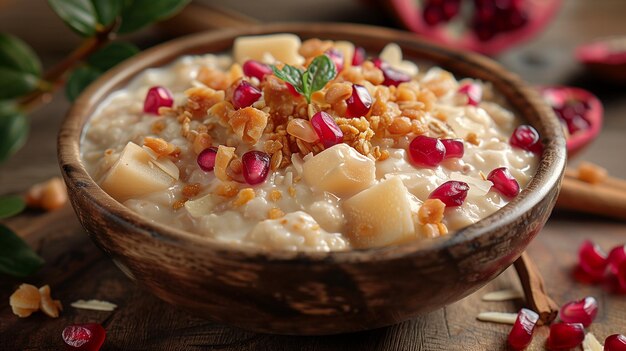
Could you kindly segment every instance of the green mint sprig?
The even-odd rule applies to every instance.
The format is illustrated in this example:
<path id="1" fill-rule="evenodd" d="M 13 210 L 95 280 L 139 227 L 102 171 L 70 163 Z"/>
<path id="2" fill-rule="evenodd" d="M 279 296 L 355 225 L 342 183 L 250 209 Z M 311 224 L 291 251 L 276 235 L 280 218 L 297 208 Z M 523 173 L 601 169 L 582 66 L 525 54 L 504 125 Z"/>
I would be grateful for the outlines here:
<path id="1" fill-rule="evenodd" d="M 320 55 L 315 58 L 305 70 L 285 64 L 282 69 L 278 69 L 276 66 L 272 65 L 272 70 L 277 77 L 293 86 L 296 91 L 305 97 L 308 103 L 310 103 L 312 93 L 321 89 L 337 75 L 336 67 L 333 61 L 327 55 Z"/>

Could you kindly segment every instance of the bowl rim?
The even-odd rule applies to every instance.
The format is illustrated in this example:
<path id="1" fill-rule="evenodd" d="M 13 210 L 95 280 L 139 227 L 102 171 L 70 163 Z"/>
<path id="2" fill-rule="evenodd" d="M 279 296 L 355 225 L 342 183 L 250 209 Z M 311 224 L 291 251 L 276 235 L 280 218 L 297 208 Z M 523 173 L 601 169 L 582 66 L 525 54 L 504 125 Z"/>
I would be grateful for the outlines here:
<path id="1" fill-rule="evenodd" d="M 525 84 L 518 76 L 508 71 L 491 59 L 477 54 L 449 48 L 423 40 L 408 32 L 374 26 L 338 23 L 308 23 L 279 23 L 256 25 L 243 28 L 231 28 L 193 34 L 171 40 L 148 49 L 114 67 L 90 85 L 72 105 L 63 122 L 58 137 L 58 160 L 67 186 L 86 201 L 90 201 L 98 211 L 103 211 L 107 217 L 119 219 L 141 231 L 147 240 L 164 240 L 171 244 L 221 255 L 237 256 L 243 259 L 281 260 L 310 262 L 317 261 L 347 262 L 380 261 L 403 257 L 428 255 L 441 250 L 448 250 L 492 231 L 510 224 L 545 198 L 553 188 L 559 186 L 565 167 L 566 152 L 565 141 L 560 124 L 553 112 L 534 89 Z M 199 235 L 166 225 L 150 221 L 129 209 L 108 195 L 90 176 L 81 160 L 79 147 L 83 137 L 84 127 L 98 105 L 103 99 L 144 69 L 163 66 L 174 61 L 178 56 L 194 54 L 194 48 L 211 43 L 231 43 L 234 38 L 244 35 L 273 34 L 271 33 L 309 33 L 318 37 L 357 37 L 397 43 L 400 47 L 411 46 L 418 50 L 431 52 L 450 60 L 461 60 L 471 68 L 478 69 L 507 85 L 525 102 L 524 109 L 540 122 L 540 128 L 544 149 L 535 174 L 527 185 L 517 197 L 493 214 L 448 236 L 429 240 L 419 240 L 383 247 L 324 252 L 288 251 L 276 251 L 245 245 L 238 245 Z"/>

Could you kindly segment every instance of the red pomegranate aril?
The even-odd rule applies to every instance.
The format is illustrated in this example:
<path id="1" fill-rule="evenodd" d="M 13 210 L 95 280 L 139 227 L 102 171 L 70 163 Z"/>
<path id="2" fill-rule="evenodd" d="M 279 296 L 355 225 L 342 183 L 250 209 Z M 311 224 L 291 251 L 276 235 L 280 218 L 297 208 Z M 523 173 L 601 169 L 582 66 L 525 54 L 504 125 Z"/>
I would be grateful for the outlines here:
<path id="1" fill-rule="evenodd" d="M 326 50 L 325 55 L 327 56 L 332 60 L 335 65 L 337 73 L 338 73 L 342 71 L 344 66 L 344 57 L 342 52 L 334 48 L 333 48 Z"/>
<path id="2" fill-rule="evenodd" d="M 625 336 L 621 334 L 614 334 L 609 336 L 605 339 L 604 346 L 604 351 L 626 351 L 626 336 Z"/>
<path id="3" fill-rule="evenodd" d="M 104 342 L 106 335 L 106 331 L 101 325 L 94 323 L 88 323 L 86 324 L 78 324 L 65 327 L 62 333 L 62 337 L 69 349 L 85 351 L 98 351 Z"/>
<path id="4" fill-rule="evenodd" d="M 531 343 L 534 329 L 539 318 L 539 315 L 533 311 L 528 309 L 522 308 L 519 312 L 516 320 L 508 336 L 508 343 L 513 350 L 523 350 Z"/>
<path id="5" fill-rule="evenodd" d="M 536 129 L 529 125 L 519 125 L 514 131 L 510 139 L 510 144 L 515 147 L 523 149 L 538 154 L 542 153 L 542 147 L 539 134 Z"/>
<path id="6" fill-rule="evenodd" d="M 410 76 L 406 74 L 395 69 L 385 62 L 379 58 L 373 60 L 374 65 L 382 71 L 384 76 L 384 80 L 382 84 L 386 86 L 397 86 L 401 83 L 410 81 Z"/>
<path id="7" fill-rule="evenodd" d="M 273 73 L 273 72 L 270 66 L 255 60 L 247 60 L 243 65 L 243 72 L 245 76 L 257 78 L 261 82 L 265 76 Z"/>
<path id="8" fill-rule="evenodd" d="M 579 267 L 594 281 L 598 282 L 603 279 L 606 267 L 608 263 L 606 253 L 603 252 L 600 247 L 594 244 L 591 241 L 587 240 L 580 246 L 578 253 L 579 261 Z"/>
<path id="9" fill-rule="evenodd" d="M 290 94 L 295 97 L 299 97 L 300 95 L 300 93 L 293 87 L 294 86 L 288 83 L 285 83 L 287 87 Z"/>
<path id="10" fill-rule="evenodd" d="M 466 197 L 469 190 L 469 186 L 467 183 L 458 181 L 447 181 L 438 187 L 429 195 L 429 199 L 438 199 L 442 201 L 448 207 L 454 207 L 462 205 Z"/>
<path id="11" fill-rule="evenodd" d="M 622 262 L 626 262 L 626 245 L 621 245 L 613 248 L 609 253 L 607 259 L 608 270 L 612 273 L 617 273 L 617 268 Z"/>
<path id="12" fill-rule="evenodd" d="M 365 116 L 369 112 L 372 105 L 372 98 L 369 92 L 366 87 L 357 84 L 353 84 L 352 89 L 352 94 L 346 101 L 347 106 L 346 113 L 348 117 L 358 117 Z"/>
<path id="13" fill-rule="evenodd" d="M 339 143 L 343 142 L 343 134 L 341 130 L 337 124 L 332 116 L 325 112 L 321 111 L 315 114 L 311 119 L 310 122 L 325 148 L 328 148 Z"/>
<path id="14" fill-rule="evenodd" d="M 622 294 L 626 293 L 626 246 L 617 246 L 610 251 L 607 260 L 607 265 L 605 281 L 609 287 L 613 292 Z"/>
<path id="15" fill-rule="evenodd" d="M 520 191 L 520 186 L 516 179 L 514 178 L 506 167 L 501 167 L 493 170 L 488 174 L 487 179 L 493 183 L 493 188 L 501 194 L 507 197 L 512 198 L 518 195 Z"/>
<path id="16" fill-rule="evenodd" d="M 252 150 L 245 153 L 242 157 L 242 172 L 245 180 L 248 184 L 253 185 L 259 184 L 264 182 L 269 174 L 270 162 L 270 156 L 265 152 L 254 150 Z"/>
<path id="17" fill-rule="evenodd" d="M 464 154 L 464 143 L 462 139 L 440 139 L 445 148 L 445 154 L 444 159 L 452 158 L 462 158 Z"/>
<path id="18" fill-rule="evenodd" d="M 204 150 L 198 154 L 197 158 L 197 162 L 200 168 L 204 171 L 208 172 L 213 170 L 215 165 L 215 161 L 217 153 L 217 148 L 211 147 Z"/>
<path id="19" fill-rule="evenodd" d="M 234 91 L 232 100 L 234 108 L 238 109 L 250 106 L 255 102 L 259 100 L 263 93 L 257 88 L 246 81 L 242 80 L 237 86 Z"/>
<path id="20" fill-rule="evenodd" d="M 547 342 L 548 350 L 568 350 L 581 344 L 584 339 L 585 333 L 583 324 L 579 323 L 556 323 L 551 325 L 550 332 Z"/>
<path id="21" fill-rule="evenodd" d="M 598 304 L 595 298 L 591 297 L 585 297 L 584 299 L 577 301 L 572 301 L 565 304 L 561 307 L 559 315 L 560 319 L 564 322 L 571 323 L 581 323 L 584 327 L 588 327 L 592 323 L 596 316 L 598 311 Z"/>
<path id="22" fill-rule="evenodd" d="M 441 7 L 437 4 L 432 4 L 436 1 L 429 1 L 424 5 L 423 12 L 423 18 L 426 23 L 431 26 L 434 26 L 440 23 L 445 21 L 445 16 Z"/>
<path id="23" fill-rule="evenodd" d="M 364 48 L 362 47 L 355 47 L 355 48 L 352 60 L 352 65 L 355 66 L 360 66 L 365 60 L 366 56 L 366 52 Z"/>
<path id="24" fill-rule="evenodd" d="M 461 86 L 457 91 L 462 94 L 467 96 L 467 104 L 473 106 L 477 106 L 481 102 L 483 93 L 481 85 L 474 83 L 468 83 Z"/>
<path id="25" fill-rule="evenodd" d="M 446 155 L 446 148 L 440 139 L 420 135 L 414 138 L 411 142 L 408 149 L 409 161 L 415 166 L 420 166 L 433 167 L 438 165 L 442 162 Z"/>
<path id="26" fill-rule="evenodd" d="M 156 115 L 159 115 L 159 107 L 172 107 L 174 103 L 174 98 L 169 90 L 161 86 L 154 86 L 149 89 L 146 96 L 143 109 L 145 113 Z"/>

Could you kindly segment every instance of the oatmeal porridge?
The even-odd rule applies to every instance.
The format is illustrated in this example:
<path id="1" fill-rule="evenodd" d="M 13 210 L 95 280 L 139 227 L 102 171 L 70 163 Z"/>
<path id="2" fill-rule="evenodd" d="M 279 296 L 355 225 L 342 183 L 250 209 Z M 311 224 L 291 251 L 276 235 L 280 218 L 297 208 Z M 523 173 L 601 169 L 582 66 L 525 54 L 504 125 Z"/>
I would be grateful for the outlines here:
<path id="1" fill-rule="evenodd" d="M 108 194 L 145 218 L 217 240 L 278 250 L 332 251 L 385 246 L 415 240 L 446 236 L 497 211 L 517 195 L 535 173 L 541 146 L 536 130 L 520 121 L 488 83 L 471 79 L 459 79 L 443 68 L 422 66 L 403 59 L 401 49 L 393 43 L 369 58 L 363 49 L 344 41 L 302 40 L 293 34 L 237 38 L 232 53 L 185 56 L 167 66 L 147 70 L 101 103 L 85 130 L 80 150 L 89 173 Z"/>

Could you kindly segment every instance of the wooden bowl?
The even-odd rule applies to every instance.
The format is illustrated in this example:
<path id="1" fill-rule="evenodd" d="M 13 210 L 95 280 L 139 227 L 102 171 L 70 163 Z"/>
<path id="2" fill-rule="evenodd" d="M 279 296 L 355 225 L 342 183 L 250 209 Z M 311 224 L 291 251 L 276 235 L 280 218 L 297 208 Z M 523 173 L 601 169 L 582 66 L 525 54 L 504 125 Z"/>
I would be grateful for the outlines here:
<path id="1" fill-rule="evenodd" d="M 517 77 L 489 59 L 473 54 L 456 51 L 421 41 L 409 33 L 367 26 L 323 23 L 316 23 L 265 25 L 203 33 L 174 40 L 143 52 L 118 66 L 99 79 L 84 92 L 69 111 L 59 135 L 59 161 L 68 188 L 71 201 L 80 221 L 94 242 L 109 255 L 125 274 L 165 301 L 207 318 L 254 331 L 285 334 L 332 334 L 370 329 L 394 324 L 452 303 L 475 291 L 494 278 L 515 261 L 544 225 L 555 203 L 565 165 L 565 141 L 558 120 L 537 94 Z M 391 41 L 400 45 L 406 57 L 433 62 L 451 71 L 459 77 L 468 76 L 491 82 L 521 116 L 535 126 L 542 135 L 544 148 L 537 172 L 528 185 L 513 201 L 494 214 L 448 237 L 440 239 L 417 241 L 399 246 L 326 253 L 269 252 L 255 249 L 237 247 L 148 221 L 125 207 L 105 193 L 88 174 L 80 157 L 80 141 L 83 129 L 98 104 L 110 93 L 121 88 L 143 69 L 164 65 L 183 55 L 227 51 L 237 36 L 291 31 L 305 38 L 317 37 L 336 40 L 348 40 L 376 53 Z"/>

